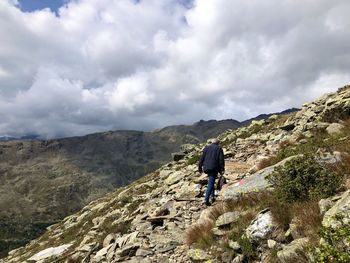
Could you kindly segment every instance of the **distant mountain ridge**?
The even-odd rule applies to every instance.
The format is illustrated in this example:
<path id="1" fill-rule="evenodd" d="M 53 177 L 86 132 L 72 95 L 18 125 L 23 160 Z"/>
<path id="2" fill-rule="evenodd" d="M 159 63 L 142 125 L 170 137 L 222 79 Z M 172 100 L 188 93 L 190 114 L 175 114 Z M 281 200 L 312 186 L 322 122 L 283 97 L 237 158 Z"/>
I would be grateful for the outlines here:
<path id="1" fill-rule="evenodd" d="M 220 130 L 227 128 L 228 129 L 236 128 L 241 126 L 248 125 L 251 121 L 256 120 L 260 120 L 269 118 L 272 115 L 288 114 L 299 110 L 298 108 L 291 108 L 280 112 L 265 114 L 261 114 L 255 117 L 245 120 L 241 122 L 233 119 L 217 120 L 214 119 L 210 120 L 201 120 L 193 124 L 189 125 L 175 125 L 167 126 L 163 128 L 159 128 L 151 131 L 157 133 L 161 131 L 165 132 L 168 131 L 175 130 L 182 133 L 187 133 L 194 136 L 201 141 L 208 139 L 206 138 L 216 137 L 218 126 Z M 29 140 L 43 140 L 39 134 L 31 134 L 27 135 L 19 136 L 4 135 L 0 135 L 0 141 Z M 115 130 L 122 132 L 129 131 L 127 130 Z M 64 138 L 72 138 L 70 137 L 61 137 Z M 92 134 L 100 134 L 101 132 L 97 133 Z M 74 136 L 77 137 L 82 137 L 80 136 Z M 86 134 L 82 136 L 87 136 Z"/>
<path id="2" fill-rule="evenodd" d="M 6 141 L 23 140 L 31 140 L 38 139 L 41 137 L 38 135 L 28 135 L 17 137 L 5 135 L 1 136 L 0 137 L 0 141 Z"/>

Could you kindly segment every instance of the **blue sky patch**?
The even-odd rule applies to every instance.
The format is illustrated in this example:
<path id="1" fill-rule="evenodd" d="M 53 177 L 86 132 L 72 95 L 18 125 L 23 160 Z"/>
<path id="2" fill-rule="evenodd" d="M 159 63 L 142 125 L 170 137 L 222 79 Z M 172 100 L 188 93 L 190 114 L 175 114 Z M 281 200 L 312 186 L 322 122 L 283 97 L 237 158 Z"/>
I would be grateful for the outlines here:
<path id="1" fill-rule="evenodd" d="M 40 10 L 46 8 L 50 8 L 52 11 L 57 12 L 58 9 L 66 2 L 68 1 L 64 0 L 19 0 L 21 10 L 27 12 L 31 12 L 36 10 Z"/>

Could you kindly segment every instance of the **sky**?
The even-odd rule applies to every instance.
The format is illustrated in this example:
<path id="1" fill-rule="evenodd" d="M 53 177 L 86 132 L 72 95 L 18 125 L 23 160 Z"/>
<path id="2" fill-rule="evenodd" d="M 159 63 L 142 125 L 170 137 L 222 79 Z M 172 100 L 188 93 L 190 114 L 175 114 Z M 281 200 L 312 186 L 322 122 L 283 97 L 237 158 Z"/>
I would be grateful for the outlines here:
<path id="1" fill-rule="evenodd" d="M 19 6 L 21 10 L 22 10 L 25 12 L 30 12 L 43 9 L 45 8 L 49 8 L 51 11 L 56 12 L 57 12 L 60 7 L 64 5 L 67 1 L 65 0 L 19 0 L 18 3 Z"/>
<path id="2" fill-rule="evenodd" d="M 232 119 L 243 120 L 260 114 L 280 111 L 293 107 L 299 107 L 305 102 L 350 83 L 350 1 L 346 0 L 193 0 L 9 0 L 0 0 L 0 134 L 15 136 L 38 134 L 45 138 L 81 135 L 108 130 L 127 129 L 150 130 L 172 124 L 188 124 L 204 119 Z"/>

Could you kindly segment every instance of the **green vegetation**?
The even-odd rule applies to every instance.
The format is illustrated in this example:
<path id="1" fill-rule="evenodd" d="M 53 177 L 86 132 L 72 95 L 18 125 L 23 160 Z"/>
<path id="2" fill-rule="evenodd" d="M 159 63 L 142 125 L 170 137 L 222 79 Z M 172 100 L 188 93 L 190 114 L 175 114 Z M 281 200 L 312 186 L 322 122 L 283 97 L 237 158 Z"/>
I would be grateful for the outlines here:
<path id="1" fill-rule="evenodd" d="M 137 209 L 142 202 L 144 202 L 144 200 L 142 199 L 136 199 L 136 200 L 130 203 L 127 207 L 128 210 L 130 214 L 137 210 Z"/>
<path id="2" fill-rule="evenodd" d="M 123 195 L 118 201 L 118 202 L 121 208 L 122 207 L 123 207 L 128 204 L 132 202 L 133 200 L 133 198 L 131 194 L 129 195 Z"/>
<path id="3" fill-rule="evenodd" d="M 306 155 L 304 156 L 295 158 L 287 162 L 284 166 L 278 167 L 275 170 L 267 179 L 275 189 L 274 194 L 281 200 L 287 202 L 291 202 L 312 200 L 316 200 L 328 197 L 335 194 L 337 189 L 339 188 L 342 182 L 342 177 L 341 177 L 324 166 L 318 163 L 314 156 Z"/>
<path id="4" fill-rule="evenodd" d="M 251 260 L 256 259 L 257 255 L 256 253 L 253 245 L 246 236 L 243 235 L 242 237 L 238 239 L 238 242 L 240 246 L 242 254 L 250 261 Z"/>
<path id="5" fill-rule="evenodd" d="M 197 154 L 193 156 L 187 160 L 187 164 L 190 165 L 198 163 L 199 160 L 201 156 L 200 154 Z"/>
<path id="6" fill-rule="evenodd" d="M 328 122 L 338 122 L 338 121 L 346 119 L 350 117 L 350 109 L 349 107 L 341 108 L 343 107 L 339 107 L 334 109 L 328 110 L 326 111 L 323 116 L 323 121 Z"/>
<path id="7" fill-rule="evenodd" d="M 350 224 L 343 224 L 338 228 L 334 229 L 329 227 L 330 228 L 323 228 L 321 232 L 321 237 L 325 240 L 319 246 L 315 248 L 314 253 L 315 258 L 314 263 L 345 263 L 350 262 L 350 253 L 349 249 L 350 237 Z"/>

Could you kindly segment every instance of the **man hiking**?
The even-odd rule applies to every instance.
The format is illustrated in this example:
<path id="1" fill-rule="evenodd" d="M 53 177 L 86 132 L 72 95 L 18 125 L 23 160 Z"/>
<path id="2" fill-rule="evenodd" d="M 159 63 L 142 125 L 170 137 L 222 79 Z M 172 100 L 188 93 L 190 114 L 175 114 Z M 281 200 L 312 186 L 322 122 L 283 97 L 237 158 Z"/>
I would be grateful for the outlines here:
<path id="1" fill-rule="evenodd" d="M 212 200 L 215 201 L 215 197 L 214 195 L 215 191 L 214 187 L 216 176 L 217 178 L 218 173 L 223 174 L 225 169 L 224 156 L 222 148 L 219 145 L 219 139 L 213 139 L 210 145 L 207 145 L 204 149 L 201 157 L 199 163 L 198 171 L 201 173 L 204 171 L 208 176 L 208 184 L 205 195 L 205 203 L 208 207 L 211 205 L 209 201 L 210 196 L 212 196 Z"/>

